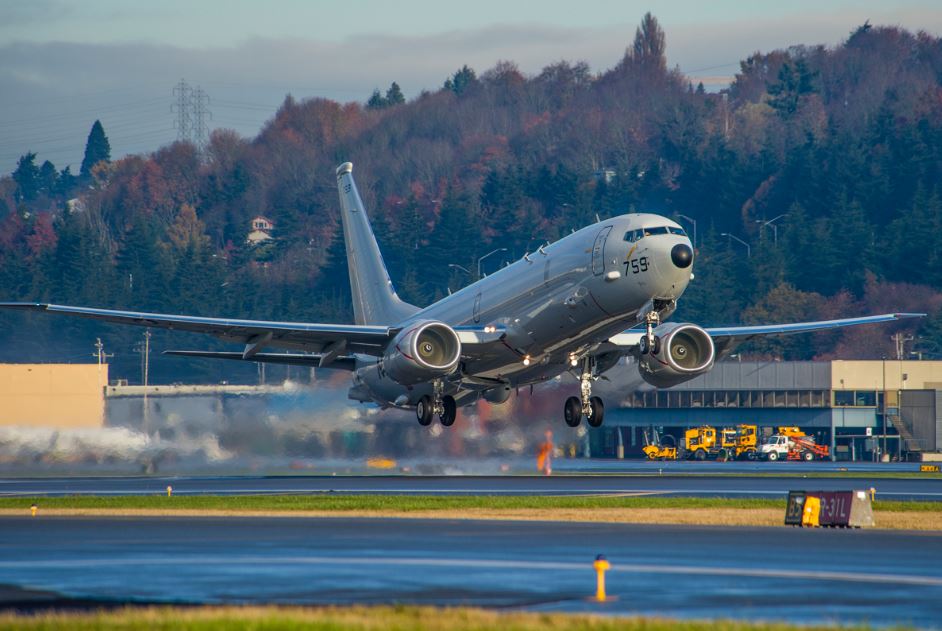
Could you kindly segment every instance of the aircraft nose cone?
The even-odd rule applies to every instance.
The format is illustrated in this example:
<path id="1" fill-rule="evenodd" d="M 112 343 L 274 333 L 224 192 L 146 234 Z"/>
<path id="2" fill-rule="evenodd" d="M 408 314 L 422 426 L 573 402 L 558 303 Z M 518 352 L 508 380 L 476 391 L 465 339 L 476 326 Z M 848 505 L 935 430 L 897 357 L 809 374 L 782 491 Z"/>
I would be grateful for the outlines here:
<path id="1" fill-rule="evenodd" d="M 676 244 L 671 251 L 671 260 L 676 267 L 683 269 L 688 267 L 691 265 L 693 257 L 693 253 L 690 247 L 685 244 Z"/>

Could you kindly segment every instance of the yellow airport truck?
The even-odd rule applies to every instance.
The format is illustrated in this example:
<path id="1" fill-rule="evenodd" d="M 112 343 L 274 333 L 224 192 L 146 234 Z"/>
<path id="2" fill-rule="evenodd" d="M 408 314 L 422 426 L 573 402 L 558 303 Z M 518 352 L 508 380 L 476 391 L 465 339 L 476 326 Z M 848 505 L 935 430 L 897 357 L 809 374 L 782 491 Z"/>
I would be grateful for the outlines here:
<path id="1" fill-rule="evenodd" d="M 685 432 L 684 447 L 687 458 L 696 460 L 717 459 L 723 461 L 734 459 L 742 459 L 755 460 L 757 451 L 757 425 L 738 424 L 735 428 L 723 428 L 719 430 L 709 426 L 703 426 L 689 429 Z"/>

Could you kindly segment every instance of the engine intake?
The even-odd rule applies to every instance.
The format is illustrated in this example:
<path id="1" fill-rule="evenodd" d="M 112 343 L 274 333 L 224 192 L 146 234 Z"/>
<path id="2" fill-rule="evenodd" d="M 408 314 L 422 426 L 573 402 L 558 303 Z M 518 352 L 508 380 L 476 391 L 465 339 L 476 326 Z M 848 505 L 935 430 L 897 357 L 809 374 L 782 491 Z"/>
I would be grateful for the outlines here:
<path id="1" fill-rule="evenodd" d="M 712 369 L 715 358 L 715 347 L 712 339 L 706 331 L 697 325 L 684 323 L 666 323 L 657 327 L 653 333 L 660 339 L 659 352 L 639 356 L 639 373 L 646 382 L 657 387 L 669 387 L 689 380 Z"/>
<path id="2" fill-rule="evenodd" d="M 412 325 L 399 333 L 389 345 L 383 358 L 383 371 L 392 379 L 401 385 L 411 385 L 427 381 L 450 374 L 457 368 L 461 353 L 461 343 L 456 332 L 448 325 L 435 321 L 423 321 Z"/>

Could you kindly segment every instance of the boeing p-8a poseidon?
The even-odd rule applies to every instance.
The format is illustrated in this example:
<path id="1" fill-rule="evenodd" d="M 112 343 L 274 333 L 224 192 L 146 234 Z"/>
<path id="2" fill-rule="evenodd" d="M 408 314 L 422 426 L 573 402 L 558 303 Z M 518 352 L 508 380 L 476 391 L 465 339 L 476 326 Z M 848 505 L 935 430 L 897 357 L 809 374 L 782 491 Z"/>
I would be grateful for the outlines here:
<path id="1" fill-rule="evenodd" d="M 694 253 L 685 231 L 672 220 L 653 214 L 628 214 L 595 223 L 559 240 L 423 309 L 401 301 L 393 288 L 352 176 L 351 162 L 336 169 L 356 325 L 255 321 L 132 312 L 45 304 L 0 303 L 0 308 L 38 310 L 126 324 L 203 333 L 245 345 L 239 352 L 166 351 L 175 355 L 339 368 L 353 371 L 350 399 L 392 407 L 414 409 L 421 425 L 429 425 L 435 415 L 445 427 L 454 424 L 458 407 L 482 398 L 495 404 L 506 402 L 513 388 L 545 381 L 570 371 L 579 379 L 580 391 L 565 402 L 564 417 L 568 426 L 578 426 L 584 417 L 595 428 L 603 422 L 604 404 L 592 391 L 592 383 L 626 355 L 634 355 L 642 378 L 657 387 L 670 387 L 709 371 L 716 360 L 740 343 L 761 335 L 781 335 L 893 320 L 922 314 L 889 314 L 849 319 L 780 325 L 715 328 L 703 328 L 695 324 L 666 322 L 693 276 Z"/>

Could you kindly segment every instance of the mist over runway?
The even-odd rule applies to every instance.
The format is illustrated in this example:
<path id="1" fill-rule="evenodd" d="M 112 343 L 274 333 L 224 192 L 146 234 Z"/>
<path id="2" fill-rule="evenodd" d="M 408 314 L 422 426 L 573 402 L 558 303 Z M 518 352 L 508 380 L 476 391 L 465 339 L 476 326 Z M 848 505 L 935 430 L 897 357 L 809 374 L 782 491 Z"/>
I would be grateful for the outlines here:
<path id="1" fill-rule="evenodd" d="M 0 583 L 10 586 L 0 598 L 16 599 L 16 587 L 52 592 L 62 597 L 114 603 L 262 603 L 293 604 L 410 603 L 692 617 L 789 620 L 794 622 L 938 625 L 942 617 L 942 535 L 924 533 L 746 528 L 446 520 L 324 518 L 45 518 L 0 518 Z M 607 592 L 616 599 L 603 604 L 588 599 L 594 592 L 593 558 L 601 553 L 611 561 Z"/>

